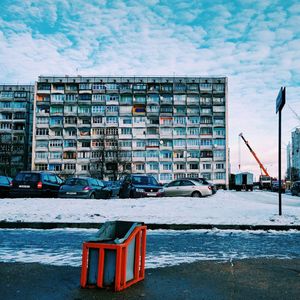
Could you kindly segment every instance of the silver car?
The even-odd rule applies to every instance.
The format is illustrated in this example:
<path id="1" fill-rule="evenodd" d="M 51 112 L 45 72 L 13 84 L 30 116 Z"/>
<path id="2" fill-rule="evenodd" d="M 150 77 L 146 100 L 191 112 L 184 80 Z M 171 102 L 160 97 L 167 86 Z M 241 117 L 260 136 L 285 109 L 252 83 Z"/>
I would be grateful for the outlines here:
<path id="1" fill-rule="evenodd" d="M 164 186 L 165 196 L 169 197 L 178 196 L 202 197 L 212 195 L 212 189 L 210 185 L 206 185 L 194 180 L 190 179 L 179 179 L 174 181 L 173 181 Z"/>

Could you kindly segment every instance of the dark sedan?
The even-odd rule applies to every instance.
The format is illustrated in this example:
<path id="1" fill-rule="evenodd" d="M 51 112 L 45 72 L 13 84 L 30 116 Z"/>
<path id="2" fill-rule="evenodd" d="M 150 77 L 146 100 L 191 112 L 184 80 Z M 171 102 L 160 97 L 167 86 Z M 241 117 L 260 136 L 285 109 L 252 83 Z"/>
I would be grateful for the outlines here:
<path id="1" fill-rule="evenodd" d="M 153 176 L 147 175 L 127 175 L 124 179 L 121 185 L 119 193 L 119 197 L 122 198 L 130 198 L 151 197 L 159 197 L 164 196 L 164 190 L 162 187 L 156 180 Z"/>
<path id="2" fill-rule="evenodd" d="M 294 196 L 300 196 L 300 181 L 295 181 L 292 186 L 291 189 L 291 194 Z"/>
<path id="3" fill-rule="evenodd" d="M 72 177 L 67 179 L 65 183 L 61 187 L 58 196 L 61 198 L 75 198 L 98 199 L 106 199 L 111 197 L 112 193 L 110 188 L 105 187 L 104 183 L 100 180 L 88 177 Z"/>
<path id="4" fill-rule="evenodd" d="M 12 178 L 5 176 L 0 176 L 0 197 L 7 197 L 9 196 L 12 183 Z"/>

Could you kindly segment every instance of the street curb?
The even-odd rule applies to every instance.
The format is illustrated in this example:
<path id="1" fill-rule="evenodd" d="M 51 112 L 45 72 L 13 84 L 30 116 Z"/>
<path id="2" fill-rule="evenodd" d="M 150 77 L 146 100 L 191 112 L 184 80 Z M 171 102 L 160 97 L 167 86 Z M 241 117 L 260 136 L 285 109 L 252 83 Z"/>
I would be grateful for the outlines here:
<path id="1" fill-rule="evenodd" d="M 203 229 L 210 230 L 214 229 L 227 230 L 269 230 L 282 231 L 295 230 L 300 231 L 300 225 L 242 225 L 244 224 L 239 225 L 233 224 L 234 225 L 226 224 L 153 224 L 149 223 L 151 224 L 146 224 L 148 229 L 156 230 L 160 229 L 171 230 L 190 230 Z M 0 221 L 0 228 L 3 229 L 57 229 L 68 228 L 91 229 L 97 229 L 104 223 L 74 223 L 58 222 L 60 223 L 52 222 L 12 222 Z"/>

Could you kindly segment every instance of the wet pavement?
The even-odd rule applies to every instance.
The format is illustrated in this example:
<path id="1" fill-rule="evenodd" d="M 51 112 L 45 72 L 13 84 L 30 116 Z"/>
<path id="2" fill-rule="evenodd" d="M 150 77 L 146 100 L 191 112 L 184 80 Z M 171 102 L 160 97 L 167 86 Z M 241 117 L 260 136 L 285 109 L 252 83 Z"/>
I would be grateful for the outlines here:
<path id="1" fill-rule="evenodd" d="M 186 262 L 193 262 L 203 260 L 224 260 L 250 258 L 300 258 L 300 231 L 294 231 L 281 232 L 251 231 L 204 230 L 172 231 L 162 230 L 154 231 L 148 230 L 147 235 L 147 249 L 146 268 L 152 268 L 168 266 Z M 2 229 L 0 232 L 0 261 L 5 262 L 39 262 L 52 265 L 58 265 L 81 266 L 81 252 L 82 242 L 91 239 L 97 230 L 67 229 L 43 230 L 16 230 Z"/>
<path id="2" fill-rule="evenodd" d="M 42 300 L 71 299 L 75 300 L 96 299 L 143 299 L 148 300 L 162 299 L 166 300 L 198 299 L 277 299 L 292 300 L 299 299 L 300 291 L 300 259 L 247 259 L 227 262 L 221 261 L 204 261 L 170 267 L 146 270 L 145 280 L 119 293 L 104 289 L 81 289 L 79 285 L 80 267 L 58 266 L 51 266 L 38 264 L 8 263 L 0 263 L 0 291 L 1 299 L 13 300 L 24 299 L 37 299 Z"/>

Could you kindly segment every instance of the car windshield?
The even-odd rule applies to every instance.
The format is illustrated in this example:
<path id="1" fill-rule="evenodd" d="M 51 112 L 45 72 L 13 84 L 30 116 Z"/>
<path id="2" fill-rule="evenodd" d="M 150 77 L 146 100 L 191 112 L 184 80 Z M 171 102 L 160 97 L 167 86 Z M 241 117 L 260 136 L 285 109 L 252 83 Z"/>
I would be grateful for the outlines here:
<path id="1" fill-rule="evenodd" d="M 158 185 L 158 184 L 154 177 L 148 176 L 150 177 L 144 176 L 133 176 L 132 179 L 132 183 L 138 185 Z"/>
<path id="2" fill-rule="evenodd" d="M 21 173 L 17 174 L 17 175 L 15 179 L 18 181 L 33 181 L 31 182 L 39 181 L 40 176 L 38 175 L 40 174 L 30 173 Z"/>
<path id="3" fill-rule="evenodd" d="M 66 180 L 66 185 L 71 185 L 76 186 L 74 185 L 82 186 L 86 186 L 88 185 L 88 181 L 84 179 L 76 178 L 71 178 Z"/>
<path id="4" fill-rule="evenodd" d="M 8 181 L 6 177 L 2 176 L 0 176 L 0 184 L 8 184 Z"/>

